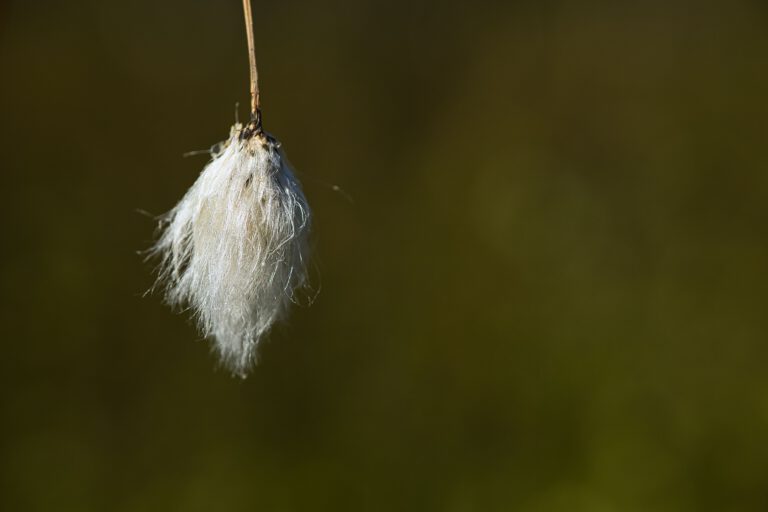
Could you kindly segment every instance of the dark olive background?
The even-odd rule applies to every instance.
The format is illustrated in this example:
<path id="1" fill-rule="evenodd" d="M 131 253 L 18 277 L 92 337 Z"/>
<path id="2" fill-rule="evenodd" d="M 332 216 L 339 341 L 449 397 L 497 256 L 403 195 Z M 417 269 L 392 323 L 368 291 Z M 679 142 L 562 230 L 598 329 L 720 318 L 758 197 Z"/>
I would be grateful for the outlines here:
<path id="1" fill-rule="evenodd" d="M 158 296 L 142 296 L 152 283 L 152 266 L 135 253 L 151 245 L 155 221 L 137 210 L 160 214 L 177 202 L 205 164 L 206 157 L 181 158 L 186 151 L 206 148 L 228 135 L 236 100 L 247 108 L 247 63 L 239 0 L 15 1 L 0 6 L 0 133 L 2 176 L 0 411 L 0 509 L 11 511 L 589 511 L 762 511 L 768 508 L 768 131 L 768 9 L 760 2 L 440 1 L 254 1 L 266 128 L 282 140 L 314 209 L 315 284 L 322 287 L 314 306 L 297 309 L 262 347 L 260 364 L 245 382 L 228 376 L 185 316 L 173 314 Z"/>

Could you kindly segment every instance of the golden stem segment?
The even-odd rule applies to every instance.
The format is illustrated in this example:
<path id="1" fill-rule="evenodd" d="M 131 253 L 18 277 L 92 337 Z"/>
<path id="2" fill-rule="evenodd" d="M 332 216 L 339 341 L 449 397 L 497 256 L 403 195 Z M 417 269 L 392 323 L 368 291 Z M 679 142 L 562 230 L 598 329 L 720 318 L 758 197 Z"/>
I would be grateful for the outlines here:
<path id="1" fill-rule="evenodd" d="M 251 0 L 243 0 L 243 6 L 245 19 L 249 58 L 250 70 L 251 117 L 253 119 L 259 118 L 260 102 L 260 97 L 258 83 L 258 75 L 255 51 L 253 23 L 253 18 L 251 6 Z"/>

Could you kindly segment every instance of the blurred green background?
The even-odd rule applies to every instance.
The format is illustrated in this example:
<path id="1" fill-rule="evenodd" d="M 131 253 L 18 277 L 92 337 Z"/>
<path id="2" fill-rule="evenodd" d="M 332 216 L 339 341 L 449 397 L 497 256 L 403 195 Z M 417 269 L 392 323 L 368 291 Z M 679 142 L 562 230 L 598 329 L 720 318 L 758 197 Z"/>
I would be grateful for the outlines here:
<path id="1" fill-rule="evenodd" d="M 156 222 L 136 210 L 159 214 L 171 208 L 193 182 L 207 158 L 180 156 L 226 138 L 237 100 L 246 115 L 248 71 L 240 0 L 14 1 L 0 3 L 0 125 L 2 200 L 0 404 L 0 509 L 11 511 L 611 511 L 763 511 L 768 509 L 768 131 L 768 10 L 763 2 L 440 1 L 253 1 L 266 128 L 281 139 L 315 210 L 314 255 L 321 292 L 310 308 L 298 308 L 261 349 L 261 363 L 246 381 L 237 380 L 221 368 L 186 316 L 172 314 L 158 296 L 142 297 L 153 281 L 152 266 L 135 253 L 150 246 Z"/>

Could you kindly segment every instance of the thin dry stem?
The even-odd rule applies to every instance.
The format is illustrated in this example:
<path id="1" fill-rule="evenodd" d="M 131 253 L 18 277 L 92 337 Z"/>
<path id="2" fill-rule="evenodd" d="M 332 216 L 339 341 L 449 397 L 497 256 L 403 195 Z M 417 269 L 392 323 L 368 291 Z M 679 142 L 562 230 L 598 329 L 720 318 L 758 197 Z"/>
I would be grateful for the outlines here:
<path id="1" fill-rule="evenodd" d="M 248 46 L 250 70 L 250 83 L 251 105 L 251 115 L 254 120 L 259 116 L 260 103 L 260 96 L 258 84 L 258 74 L 256 61 L 252 12 L 250 0 L 243 0 L 243 6 L 245 18 L 247 40 Z"/>

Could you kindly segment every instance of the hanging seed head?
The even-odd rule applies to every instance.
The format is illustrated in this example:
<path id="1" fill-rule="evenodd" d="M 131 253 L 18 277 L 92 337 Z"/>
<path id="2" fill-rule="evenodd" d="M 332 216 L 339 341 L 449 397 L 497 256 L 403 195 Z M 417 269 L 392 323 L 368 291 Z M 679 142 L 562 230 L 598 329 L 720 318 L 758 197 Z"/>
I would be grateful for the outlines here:
<path id="1" fill-rule="evenodd" d="M 306 264 L 308 256 L 307 237 L 310 226 L 310 210 L 300 186 L 276 139 L 261 129 L 260 114 L 244 127 L 238 123 L 232 127 L 229 138 L 222 144 L 186 195 L 160 222 L 161 236 L 152 251 L 162 258 L 157 282 L 165 288 L 167 301 L 174 306 L 188 306 L 192 311 L 203 334 L 211 339 L 222 360 L 234 373 L 243 376 L 255 361 L 258 344 L 274 323 L 284 317 L 298 290 L 307 284 Z"/>

